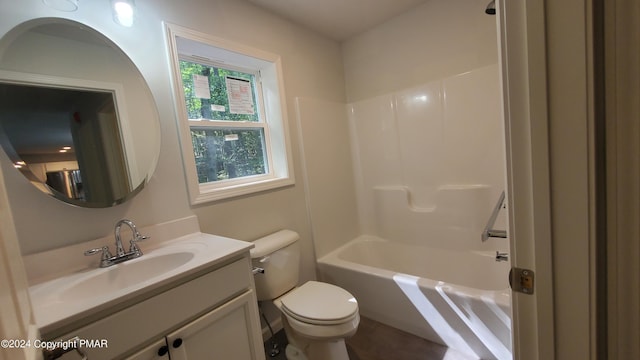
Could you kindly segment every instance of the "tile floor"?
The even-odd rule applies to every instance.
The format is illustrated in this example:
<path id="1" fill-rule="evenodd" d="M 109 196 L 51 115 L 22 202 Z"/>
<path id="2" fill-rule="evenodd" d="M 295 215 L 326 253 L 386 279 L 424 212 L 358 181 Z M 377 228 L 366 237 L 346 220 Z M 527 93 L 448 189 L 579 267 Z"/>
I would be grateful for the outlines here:
<path id="1" fill-rule="evenodd" d="M 357 333 L 346 341 L 350 360 L 472 360 L 472 358 L 454 351 L 442 345 L 434 343 L 380 323 L 367 318 L 362 317 Z M 266 358 L 274 360 L 285 360 L 286 337 L 282 330 L 275 335 L 280 347 L 280 354 L 270 357 L 271 341 L 265 343 Z"/>

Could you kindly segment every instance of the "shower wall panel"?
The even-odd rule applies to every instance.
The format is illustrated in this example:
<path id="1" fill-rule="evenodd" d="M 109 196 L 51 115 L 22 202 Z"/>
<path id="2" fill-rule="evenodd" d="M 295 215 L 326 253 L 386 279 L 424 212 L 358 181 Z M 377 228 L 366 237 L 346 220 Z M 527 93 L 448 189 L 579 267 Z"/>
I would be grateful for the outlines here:
<path id="1" fill-rule="evenodd" d="M 466 228 L 471 233 L 482 230 L 484 219 L 488 217 L 494 204 L 505 185 L 504 131 L 502 122 L 498 68 L 497 64 L 480 68 L 408 89 L 349 104 L 349 111 L 360 222 L 363 233 L 377 235 L 389 228 L 413 228 L 422 230 L 420 223 L 443 227 L 437 231 L 444 234 L 453 229 Z M 410 220 L 403 215 L 408 211 Z"/>

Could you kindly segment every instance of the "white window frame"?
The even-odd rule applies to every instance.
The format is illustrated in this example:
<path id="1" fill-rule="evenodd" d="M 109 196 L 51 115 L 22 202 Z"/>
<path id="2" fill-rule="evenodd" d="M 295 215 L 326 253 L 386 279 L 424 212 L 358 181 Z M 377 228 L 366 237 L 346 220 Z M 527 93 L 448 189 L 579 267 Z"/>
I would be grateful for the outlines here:
<path id="1" fill-rule="evenodd" d="M 190 200 L 193 205 L 289 186 L 295 183 L 288 129 L 286 104 L 285 99 L 280 56 L 228 40 L 199 32 L 173 24 L 165 23 L 170 60 L 176 110 L 184 168 Z M 225 68 L 256 74 L 256 85 L 259 89 L 256 97 L 264 128 L 267 174 L 248 176 L 199 184 L 193 146 L 191 136 L 191 127 L 232 128 L 259 128 L 261 123 L 237 121 L 190 121 L 187 116 L 185 99 L 179 63 L 180 59 L 201 63 L 205 65 Z"/>

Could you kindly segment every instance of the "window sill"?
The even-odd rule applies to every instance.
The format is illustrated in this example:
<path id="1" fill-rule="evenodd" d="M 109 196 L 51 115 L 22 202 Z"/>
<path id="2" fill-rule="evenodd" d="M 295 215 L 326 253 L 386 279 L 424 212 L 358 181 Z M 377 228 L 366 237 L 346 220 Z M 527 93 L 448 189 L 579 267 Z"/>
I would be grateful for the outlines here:
<path id="1" fill-rule="evenodd" d="M 215 186 L 207 185 L 199 185 L 198 188 L 197 193 L 191 196 L 191 204 L 194 205 L 236 197 L 279 188 L 294 185 L 296 181 L 291 177 L 284 178 L 270 178 L 263 180 L 255 181 L 247 183 L 230 183 L 226 185 Z"/>

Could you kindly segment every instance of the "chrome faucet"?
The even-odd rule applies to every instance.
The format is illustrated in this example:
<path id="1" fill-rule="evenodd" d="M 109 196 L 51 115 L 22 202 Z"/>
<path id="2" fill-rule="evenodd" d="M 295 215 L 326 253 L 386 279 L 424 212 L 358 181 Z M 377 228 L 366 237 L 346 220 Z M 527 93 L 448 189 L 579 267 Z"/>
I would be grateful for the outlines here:
<path id="1" fill-rule="evenodd" d="M 115 236 L 116 256 L 122 256 L 126 255 L 122 243 L 120 235 L 120 230 L 122 225 L 128 225 L 132 232 L 132 238 L 130 241 L 130 246 L 129 253 L 135 253 L 136 257 L 142 256 L 142 252 L 137 245 L 137 242 L 149 238 L 140 234 L 132 220 L 124 219 L 117 222 L 115 226 Z"/>
<path id="2" fill-rule="evenodd" d="M 84 255 L 86 256 L 93 255 L 97 253 L 102 253 L 100 267 L 107 267 L 135 258 L 139 257 L 143 254 L 137 244 L 137 242 L 150 238 L 146 236 L 141 235 L 132 221 L 127 219 L 124 219 L 117 222 L 115 226 L 115 239 L 116 255 L 112 255 L 107 245 L 101 248 L 96 248 L 85 251 Z M 129 226 L 132 232 L 132 238 L 130 241 L 130 246 L 129 251 L 125 252 L 120 235 L 122 225 L 126 225 Z"/>

